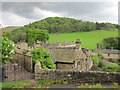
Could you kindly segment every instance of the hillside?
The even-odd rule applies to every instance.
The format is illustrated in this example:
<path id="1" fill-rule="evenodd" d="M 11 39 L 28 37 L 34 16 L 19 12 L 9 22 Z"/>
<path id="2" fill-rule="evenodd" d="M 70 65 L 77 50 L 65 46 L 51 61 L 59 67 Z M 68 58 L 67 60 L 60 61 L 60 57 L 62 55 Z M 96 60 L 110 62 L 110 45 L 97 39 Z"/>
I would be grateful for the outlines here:
<path id="1" fill-rule="evenodd" d="M 11 31 L 21 28 L 18 26 L 7 26 L 9 27 L 5 27 L 1 29 L 3 33 L 4 32 L 7 31 Z"/>
<path id="2" fill-rule="evenodd" d="M 95 23 L 87 21 L 83 21 L 78 19 L 71 18 L 61 17 L 50 17 L 43 19 L 39 21 L 34 22 L 24 26 L 24 27 L 21 28 L 21 30 L 24 30 L 33 29 L 31 30 L 36 29 L 45 29 L 49 31 L 49 33 L 64 33 L 79 32 L 84 32 L 96 30 L 113 30 L 118 28 L 118 25 L 113 24 L 109 23 L 99 23 L 97 22 Z"/>
<path id="3" fill-rule="evenodd" d="M 96 44 L 98 43 L 105 38 L 112 37 L 118 37 L 118 31 L 117 30 L 115 31 L 99 30 L 95 31 L 87 32 L 83 32 L 69 33 L 63 33 L 57 34 L 60 42 L 69 41 L 74 41 L 77 39 L 75 38 L 80 38 L 82 43 L 82 47 L 85 48 L 89 48 L 93 50 L 97 49 L 96 48 Z M 57 43 L 56 42 L 56 34 L 50 34 L 50 36 L 49 34 L 50 38 L 49 42 Z"/>

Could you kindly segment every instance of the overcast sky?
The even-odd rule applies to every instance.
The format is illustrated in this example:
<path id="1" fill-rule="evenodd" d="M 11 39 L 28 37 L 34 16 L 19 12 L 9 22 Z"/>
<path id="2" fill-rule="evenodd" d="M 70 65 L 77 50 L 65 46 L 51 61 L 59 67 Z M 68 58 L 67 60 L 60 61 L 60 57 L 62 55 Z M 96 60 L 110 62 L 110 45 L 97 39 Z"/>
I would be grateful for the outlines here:
<path id="1" fill-rule="evenodd" d="M 4 27 L 7 26 L 22 26 L 29 23 L 43 19 L 47 17 L 56 17 L 54 16 L 63 17 L 67 17 L 79 19 L 86 21 L 99 22 L 105 22 L 118 23 L 118 2 L 45 2 L 47 3 L 43 2 L 2 2 L 2 22 L 1 22 Z"/>

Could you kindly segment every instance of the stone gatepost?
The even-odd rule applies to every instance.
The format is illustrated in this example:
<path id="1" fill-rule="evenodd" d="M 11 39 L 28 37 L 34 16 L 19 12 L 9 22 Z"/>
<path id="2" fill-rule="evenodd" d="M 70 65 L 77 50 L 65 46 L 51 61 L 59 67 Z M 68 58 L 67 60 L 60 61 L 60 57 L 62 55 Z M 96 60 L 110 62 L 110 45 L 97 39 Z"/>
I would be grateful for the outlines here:
<path id="1" fill-rule="evenodd" d="M 36 61 L 34 69 L 35 75 L 35 79 L 39 79 L 40 77 L 39 78 L 41 70 L 41 68 L 42 70 L 40 61 Z"/>

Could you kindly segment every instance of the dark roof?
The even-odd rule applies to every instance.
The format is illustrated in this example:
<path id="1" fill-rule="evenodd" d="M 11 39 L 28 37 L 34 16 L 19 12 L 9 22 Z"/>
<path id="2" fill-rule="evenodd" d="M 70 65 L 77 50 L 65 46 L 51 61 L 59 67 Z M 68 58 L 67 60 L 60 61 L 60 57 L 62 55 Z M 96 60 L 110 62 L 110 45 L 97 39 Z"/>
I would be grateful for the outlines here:
<path id="1" fill-rule="evenodd" d="M 73 62 L 63 61 L 57 61 L 54 63 L 58 63 L 67 64 L 74 64 L 74 60 Z"/>
<path id="2" fill-rule="evenodd" d="M 96 53 L 100 53 L 99 52 L 101 53 L 110 54 L 120 54 L 120 50 L 112 49 L 98 49 L 92 52 Z"/>
<path id="3" fill-rule="evenodd" d="M 50 50 L 52 54 L 53 58 L 54 56 L 55 62 L 66 62 L 73 63 L 75 60 L 75 55 L 76 57 L 75 50 L 76 49 L 61 49 L 57 48 L 59 49 L 55 48 L 57 49 L 52 49 Z"/>
<path id="4" fill-rule="evenodd" d="M 61 43 L 61 45 L 74 45 L 76 43 L 68 41 L 63 41 L 65 42 Z"/>
<path id="5" fill-rule="evenodd" d="M 83 53 L 85 53 L 87 51 L 93 51 L 87 48 L 82 48 Z"/>

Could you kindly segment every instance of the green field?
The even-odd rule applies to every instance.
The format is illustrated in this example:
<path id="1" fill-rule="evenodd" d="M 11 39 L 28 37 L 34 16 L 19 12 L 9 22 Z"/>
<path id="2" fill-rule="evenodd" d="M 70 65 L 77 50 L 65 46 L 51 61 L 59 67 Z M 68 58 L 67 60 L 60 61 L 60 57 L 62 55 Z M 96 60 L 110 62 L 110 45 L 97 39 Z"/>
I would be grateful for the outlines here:
<path id="1" fill-rule="evenodd" d="M 82 47 L 85 48 L 89 48 L 93 50 L 97 49 L 96 48 L 96 44 L 105 38 L 112 37 L 116 37 L 117 36 L 118 38 L 118 31 L 117 30 L 115 31 L 99 30 L 98 31 L 84 32 L 69 33 L 63 33 L 57 34 L 60 42 L 69 41 L 75 41 L 78 37 L 80 39 L 82 43 Z M 50 37 L 49 42 L 57 43 L 56 42 L 56 34 L 54 33 L 49 35 Z"/>
<path id="2" fill-rule="evenodd" d="M 8 31 L 12 31 L 21 27 L 17 26 L 7 26 L 9 27 L 5 27 L 0 30 L 3 32 Z"/>

